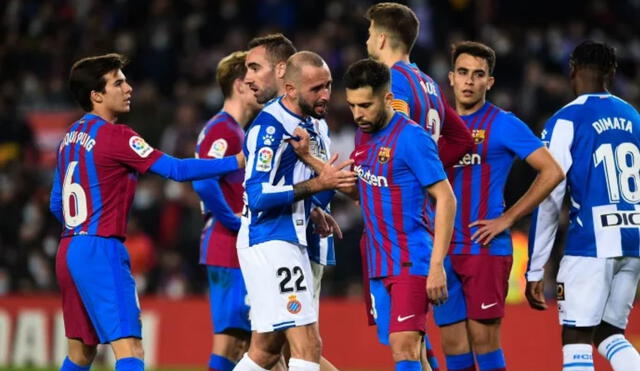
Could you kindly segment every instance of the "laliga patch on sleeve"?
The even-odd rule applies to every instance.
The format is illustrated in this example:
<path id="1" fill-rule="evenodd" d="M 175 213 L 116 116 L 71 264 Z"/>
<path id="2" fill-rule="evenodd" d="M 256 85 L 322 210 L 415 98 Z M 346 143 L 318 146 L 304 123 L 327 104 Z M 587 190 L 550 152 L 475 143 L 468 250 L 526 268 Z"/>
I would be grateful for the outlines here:
<path id="1" fill-rule="evenodd" d="M 140 157 L 145 158 L 149 156 L 153 152 L 153 148 L 147 144 L 145 140 L 138 136 L 132 136 L 129 140 L 129 144 L 132 150 L 137 153 Z"/>
<path id="2" fill-rule="evenodd" d="M 270 171 L 272 167 L 273 151 L 270 147 L 262 147 L 258 152 L 256 164 L 256 171 L 266 172 Z"/>
<path id="3" fill-rule="evenodd" d="M 222 138 L 220 138 L 213 142 L 208 153 L 208 156 L 218 159 L 222 158 L 225 154 L 228 147 L 228 144 L 226 140 Z"/>

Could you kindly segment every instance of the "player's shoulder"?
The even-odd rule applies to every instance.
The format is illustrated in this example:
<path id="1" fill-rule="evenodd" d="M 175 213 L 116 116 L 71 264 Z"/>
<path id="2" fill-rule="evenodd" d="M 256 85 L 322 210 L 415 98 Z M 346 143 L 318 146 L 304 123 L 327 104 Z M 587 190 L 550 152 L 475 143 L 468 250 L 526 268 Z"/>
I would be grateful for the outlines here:
<path id="1" fill-rule="evenodd" d="M 520 126 L 522 125 L 527 126 L 527 124 L 522 120 L 514 113 L 512 111 L 508 111 L 494 104 L 490 104 L 496 111 L 495 117 L 493 125 L 500 125 L 504 127 L 508 130 L 510 126 L 511 127 L 515 125 Z"/>

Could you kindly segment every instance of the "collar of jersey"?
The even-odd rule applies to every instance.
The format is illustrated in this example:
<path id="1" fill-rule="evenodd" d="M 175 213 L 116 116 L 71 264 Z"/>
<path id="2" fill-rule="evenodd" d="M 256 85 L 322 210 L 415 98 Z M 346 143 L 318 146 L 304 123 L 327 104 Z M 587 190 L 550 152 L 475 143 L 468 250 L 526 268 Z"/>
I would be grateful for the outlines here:
<path id="1" fill-rule="evenodd" d="M 101 117 L 95 114 L 88 112 L 86 113 L 85 113 L 81 119 L 81 120 L 85 120 L 88 121 L 93 119 L 97 119 L 103 121 L 108 122 L 108 121 Z"/>
<path id="2" fill-rule="evenodd" d="M 485 104 L 479 109 L 475 112 L 468 115 L 460 115 L 461 118 L 466 121 L 470 118 L 471 118 L 480 114 L 483 114 L 488 109 L 490 105 L 492 105 L 493 104 L 488 101 L 485 101 Z"/>

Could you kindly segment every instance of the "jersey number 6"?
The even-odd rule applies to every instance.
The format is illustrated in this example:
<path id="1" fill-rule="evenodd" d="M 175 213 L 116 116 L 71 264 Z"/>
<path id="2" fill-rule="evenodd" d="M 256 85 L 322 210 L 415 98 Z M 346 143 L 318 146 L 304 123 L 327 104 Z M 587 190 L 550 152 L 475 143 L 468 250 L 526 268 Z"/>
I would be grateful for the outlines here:
<path id="1" fill-rule="evenodd" d="M 71 161 L 65 174 L 64 181 L 62 188 L 63 206 L 63 212 L 65 224 L 68 229 L 74 228 L 83 223 L 87 218 L 87 204 L 85 192 L 80 184 L 72 182 L 74 171 L 78 163 L 77 161 Z M 71 214 L 72 208 L 70 208 L 73 204 L 74 215 Z"/>

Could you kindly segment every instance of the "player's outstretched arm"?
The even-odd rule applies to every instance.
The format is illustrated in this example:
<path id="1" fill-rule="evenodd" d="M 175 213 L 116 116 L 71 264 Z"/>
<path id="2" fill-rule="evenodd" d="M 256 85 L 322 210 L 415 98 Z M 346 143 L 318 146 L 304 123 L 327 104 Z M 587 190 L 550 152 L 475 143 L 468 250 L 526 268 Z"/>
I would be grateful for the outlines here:
<path id="1" fill-rule="evenodd" d="M 565 178 L 564 172 L 558 163 L 544 146 L 532 152 L 525 161 L 539 173 L 525 194 L 511 207 L 499 217 L 494 219 L 473 221 L 469 227 L 480 226 L 471 238 L 473 240 L 484 245 L 488 244 L 493 238 L 514 224 L 518 220 L 529 213 L 549 195 L 557 185 L 561 183 Z"/>
<path id="2" fill-rule="evenodd" d="M 311 179 L 297 184 L 293 186 L 294 196 L 294 200 L 300 200 L 322 191 L 342 188 L 346 188 L 354 186 L 357 179 L 354 172 L 344 169 L 353 165 L 353 160 L 348 160 L 343 162 L 336 166 L 333 165 L 337 160 L 338 154 L 332 156 L 329 162 L 323 164 L 317 177 Z"/>
<path id="3" fill-rule="evenodd" d="M 62 209 L 62 199 L 61 188 L 58 170 L 56 165 L 54 173 L 51 193 L 50 198 L 50 210 L 55 217 L 57 218 L 60 223 L 64 223 Z"/>
<path id="4" fill-rule="evenodd" d="M 456 200 L 448 180 L 444 179 L 428 187 L 427 190 L 430 196 L 434 198 L 436 203 L 433 248 L 426 288 L 429 299 L 435 304 L 440 304 L 446 302 L 448 295 L 446 281 L 446 274 L 444 270 L 443 262 L 449 248 L 453 227 L 456 208 Z"/>
<path id="5" fill-rule="evenodd" d="M 244 156 L 240 154 L 238 155 L 225 157 L 221 159 L 178 159 L 166 154 L 162 154 L 150 167 L 150 171 L 161 176 L 180 182 L 196 180 L 209 178 L 225 174 L 244 167 Z"/>
<path id="6" fill-rule="evenodd" d="M 442 127 L 441 136 L 438 140 L 438 150 L 440 158 L 445 168 L 453 166 L 467 153 L 473 149 L 474 141 L 471 133 L 461 118 L 449 104 L 445 102 L 445 115 Z"/>
<path id="7" fill-rule="evenodd" d="M 193 181 L 192 186 L 201 199 L 204 204 L 206 209 L 211 212 L 214 218 L 222 224 L 223 226 L 232 231 L 239 231 L 241 223 L 240 219 L 233 211 L 227 202 L 220 186 L 217 178 L 208 179 Z"/>

